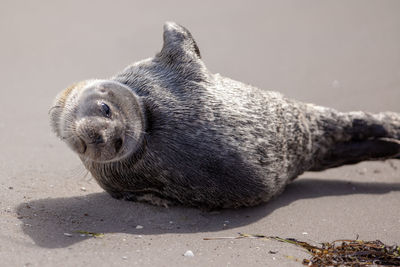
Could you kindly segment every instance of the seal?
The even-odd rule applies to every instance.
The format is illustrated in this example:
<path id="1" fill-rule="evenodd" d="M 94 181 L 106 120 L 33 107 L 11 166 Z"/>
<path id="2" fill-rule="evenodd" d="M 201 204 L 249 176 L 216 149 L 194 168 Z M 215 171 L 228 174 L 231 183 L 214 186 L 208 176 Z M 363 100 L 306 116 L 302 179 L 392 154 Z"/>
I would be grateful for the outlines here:
<path id="1" fill-rule="evenodd" d="M 392 112 L 373 114 L 362 112 L 340 112 L 333 109 L 287 99 L 279 93 L 260 89 L 210 72 L 201 59 L 200 51 L 190 32 L 185 28 L 173 22 L 167 22 L 164 26 L 164 43 L 160 52 L 152 58 L 134 63 L 112 78 L 105 80 L 87 80 L 73 85 L 59 94 L 50 110 L 50 120 L 53 131 L 77 153 L 85 166 L 103 189 L 114 198 L 148 202 L 158 205 L 180 204 L 208 208 L 231 208 L 256 205 L 269 200 L 283 191 L 286 185 L 305 171 L 317 171 L 367 160 L 381 160 L 400 157 L 400 114 Z"/>

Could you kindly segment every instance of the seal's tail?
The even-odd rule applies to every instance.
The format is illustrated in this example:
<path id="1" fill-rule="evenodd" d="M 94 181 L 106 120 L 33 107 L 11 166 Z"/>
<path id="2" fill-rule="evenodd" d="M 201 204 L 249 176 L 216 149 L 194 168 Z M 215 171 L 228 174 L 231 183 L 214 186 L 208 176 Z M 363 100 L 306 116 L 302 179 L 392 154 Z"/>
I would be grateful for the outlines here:
<path id="1" fill-rule="evenodd" d="M 324 135 L 331 135 L 333 140 L 320 158 L 315 160 L 311 171 L 317 171 L 348 164 L 354 164 L 362 161 L 371 160 L 383 160 L 393 158 L 400 159 L 400 113 L 386 112 L 376 114 L 372 114 L 363 112 L 351 112 L 347 113 L 335 113 L 336 125 L 340 126 L 332 128 L 329 123 L 325 123 L 323 118 L 321 125 Z"/>

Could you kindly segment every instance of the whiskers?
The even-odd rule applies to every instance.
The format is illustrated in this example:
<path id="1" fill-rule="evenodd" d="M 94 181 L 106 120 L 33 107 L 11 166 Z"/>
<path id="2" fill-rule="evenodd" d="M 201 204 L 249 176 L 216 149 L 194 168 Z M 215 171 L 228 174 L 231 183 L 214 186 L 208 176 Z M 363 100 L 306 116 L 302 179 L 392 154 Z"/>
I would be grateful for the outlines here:
<path id="1" fill-rule="evenodd" d="M 50 124 L 52 128 L 52 129 L 56 134 L 56 135 L 62 139 L 64 139 L 69 136 L 75 135 L 76 127 L 76 119 L 72 114 L 72 112 L 68 112 L 68 111 L 67 109 L 66 111 L 64 106 L 55 105 L 49 109 L 50 119 Z"/>
<path id="2" fill-rule="evenodd" d="M 126 130 L 125 135 L 133 139 L 133 142 L 134 140 L 136 144 L 137 143 L 140 141 L 140 137 L 142 136 L 144 137 L 147 133 L 143 131 L 136 131 L 130 130 Z"/>
<path id="3" fill-rule="evenodd" d="M 77 178 L 82 181 L 87 182 L 91 181 L 93 178 L 90 174 L 90 173 L 85 167 L 85 166 L 80 163 L 80 164 L 75 167 L 76 168 L 71 169 L 71 171 L 67 173 L 66 178 L 69 179 L 75 179 Z"/>
<path id="4" fill-rule="evenodd" d="M 67 142 L 73 139 L 73 138 L 77 138 L 73 135 L 73 132 L 70 132 L 72 133 L 68 136 L 62 136 L 61 139 L 62 140 L 66 142 Z"/>
<path id="5" fill-rule="evenodd" d="M 49 108 L 51 109 L 48 110 L 48 114 L 49 114 L 55 109 L 62 109 L 63 107 L 64 106 L 56 105 Z"/>

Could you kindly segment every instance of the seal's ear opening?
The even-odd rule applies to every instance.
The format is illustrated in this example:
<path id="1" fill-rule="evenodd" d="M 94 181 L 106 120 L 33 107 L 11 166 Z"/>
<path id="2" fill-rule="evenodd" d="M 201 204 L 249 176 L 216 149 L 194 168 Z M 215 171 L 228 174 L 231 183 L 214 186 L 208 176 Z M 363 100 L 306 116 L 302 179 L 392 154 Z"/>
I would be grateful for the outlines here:
<path id="1" fill-rule="evenodd" d="M 198 47 L 190 32 L 184 27 L 173 22 L 166 22 L 164 25 L 164 31 L 163 36 L 164 42 L 163 47 L 161 51 L 158 56 L 171 62 L 181 63 L 188 62 L 201 58 L 200 52 Z"/>

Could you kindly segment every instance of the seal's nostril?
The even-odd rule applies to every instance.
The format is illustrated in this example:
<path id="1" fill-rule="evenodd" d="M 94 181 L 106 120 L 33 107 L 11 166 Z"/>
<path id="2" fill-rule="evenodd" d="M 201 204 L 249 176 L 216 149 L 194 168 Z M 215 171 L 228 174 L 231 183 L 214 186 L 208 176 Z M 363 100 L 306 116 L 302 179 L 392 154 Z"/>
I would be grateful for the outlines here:
<path id="1" fill-rule="evenodd" d="M 101 135 L 97 135 L 99 136 L 95 136 L 97 137 L 95 138 L 93 143 L 97 145 L 97 144 L 101 144 L 104 143 L 104 140 L 102 136 Z"/>
<path id="2" fill-rule="evenodd" d="M 123 142 L 121 138 L 118 138 L 115 142 L 115 148 L 116 152 L 120 152 L 119 151 L 122 147 Z"/>

